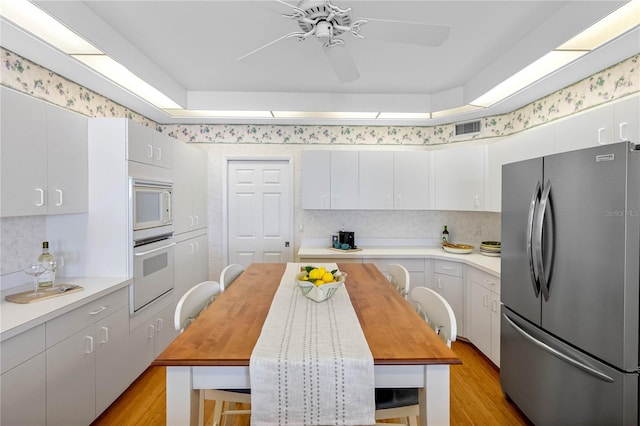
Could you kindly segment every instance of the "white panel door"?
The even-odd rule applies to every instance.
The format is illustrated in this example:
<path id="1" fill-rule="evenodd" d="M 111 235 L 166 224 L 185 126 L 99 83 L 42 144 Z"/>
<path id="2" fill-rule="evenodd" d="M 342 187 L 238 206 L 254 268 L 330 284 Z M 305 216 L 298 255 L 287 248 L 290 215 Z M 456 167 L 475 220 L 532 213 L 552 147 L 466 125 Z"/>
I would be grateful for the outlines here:
<path id="1" fill-rule="evenodd" d="M 238 263 L 247 266 L 253 262 L 287 262 L 293 260 L 293 252 L 291 230 L 291 208 L 292 204 L 290 175 L 290 163 L 286 160 L 233 160 L 228 162 L 228 243 L 229 263 Z"/>

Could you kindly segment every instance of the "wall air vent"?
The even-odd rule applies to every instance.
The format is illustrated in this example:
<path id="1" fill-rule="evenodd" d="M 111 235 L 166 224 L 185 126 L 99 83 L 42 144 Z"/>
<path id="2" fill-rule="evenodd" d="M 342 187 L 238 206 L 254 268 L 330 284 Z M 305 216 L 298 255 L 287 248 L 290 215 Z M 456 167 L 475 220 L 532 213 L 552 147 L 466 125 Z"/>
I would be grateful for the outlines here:
<path id="1" fill-rule="evenodd" d="M 464 122 L 455 124 L 455 136 L 472 135 L 481 133 L 482 128 L 481 124 L 481 120 L 476 120 L 474 121 Z"/>

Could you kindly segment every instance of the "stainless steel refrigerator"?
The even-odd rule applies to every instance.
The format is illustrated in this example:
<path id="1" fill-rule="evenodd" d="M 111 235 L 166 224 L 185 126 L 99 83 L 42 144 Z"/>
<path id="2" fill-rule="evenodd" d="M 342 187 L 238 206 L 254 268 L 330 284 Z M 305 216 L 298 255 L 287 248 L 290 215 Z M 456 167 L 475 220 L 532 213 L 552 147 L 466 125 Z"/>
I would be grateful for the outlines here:
<path id="1" fill-rule="evenodd" d="M 622 142 L 503 165 L 502 173 L 502 231 L 501 294 L 503 306 L 501 320 L 501 384 L 504 392 L 535 425 L 639 425 L 640 269 L 640 149 L 631 143 Z"/>

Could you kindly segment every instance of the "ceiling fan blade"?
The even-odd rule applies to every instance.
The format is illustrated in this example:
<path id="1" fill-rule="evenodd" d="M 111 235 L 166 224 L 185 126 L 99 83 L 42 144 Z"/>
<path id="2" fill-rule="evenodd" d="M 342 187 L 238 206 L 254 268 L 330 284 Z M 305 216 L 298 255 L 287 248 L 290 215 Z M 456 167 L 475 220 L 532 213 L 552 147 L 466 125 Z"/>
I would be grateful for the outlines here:
<path id="1" fill-rule="evenodd" d="M 251 55 L 276 43 L 291 36 L 296 33 L 290 33 L 276 39 L 260 47 L 237 58 L 237 61 L 240 61 Z"/>
<path id="2" fill-rule="evenodd" d="M 360 76 L 355 63 L 349 51 L 345 45 L 337 45 L 335 46 L 323 48 L 331 66 L 340 82 L 345 83 L 351 82 L 357 80 Z"/>
<path id="3" fill-rule="evenodd" d="M 440 46 L 449 37 L 450 28 L 446 26 L 404 21 L 390 20 L 370 18 L 362 18 L 369 22 L 360 30 L 365 39 L 368 38 L 385 41 L 434 47 Z"/>

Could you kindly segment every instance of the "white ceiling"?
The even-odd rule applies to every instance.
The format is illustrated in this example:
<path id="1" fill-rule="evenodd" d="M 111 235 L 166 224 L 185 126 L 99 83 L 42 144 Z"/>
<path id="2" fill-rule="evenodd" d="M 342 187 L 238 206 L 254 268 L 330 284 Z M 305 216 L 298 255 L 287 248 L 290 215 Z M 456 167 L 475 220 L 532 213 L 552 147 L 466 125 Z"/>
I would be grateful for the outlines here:
<path id="1" fill-rule="evenodd" d="M 340 83 L 331 69 L 318 40 L 310 38 L 302 42 L 291 39 L 282 40 L 240 61 L 238 57 L 299 28 L 295 21 L 281 17 L 292 9 L 274 0 L 254 1 L 38 1 L 41 7 L 187 109 L 347 111 L 431 112 L 465 105 L 498 83 L 564 42 L 624 3 L 616 0 L 589 1 L 333 1 L 342 8 L 352 7 L 351 17 L 399 20 L 450 26 L 449 38 L 438 48 L 367 39 L 367 31 L 377 23 L 370 22 L 362 27 L 363 40 L 346 33 L 342 36 L 360 73 L 360 79 L 350 83 Z M 230 120 L 172 118 L 97 76 L 83 66 L 26 38 L 3 23 L 3 46 L 107 96 L 161 123 L 230 122 Z M 514 109 L 640 51 L 640 43 L 636 36 L 590 54 L 566 70 L 488 110 L 468 115 L 490 115 Z M 420 123 L 428 125 L 453 119 L 449 118 Z M 252 119 L 257 124 L 267 121 Z"/>

